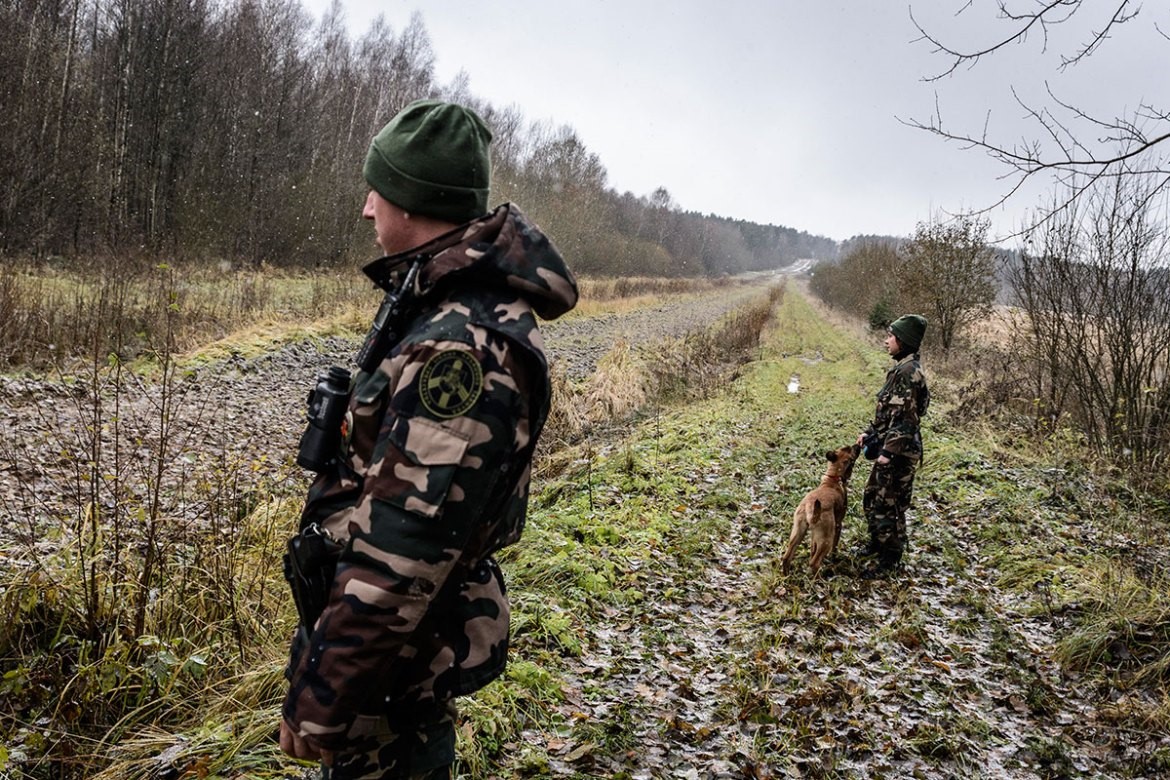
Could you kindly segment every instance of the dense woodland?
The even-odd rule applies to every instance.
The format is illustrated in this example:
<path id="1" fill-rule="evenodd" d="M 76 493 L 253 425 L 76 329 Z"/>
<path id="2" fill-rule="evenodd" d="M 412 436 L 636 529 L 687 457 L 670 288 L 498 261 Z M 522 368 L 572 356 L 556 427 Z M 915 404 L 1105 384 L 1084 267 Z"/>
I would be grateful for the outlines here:
<path id="1" fill-rule="evenodd" d="M 440 96 L 474 105 L 495 131 L 493 202 L 516 201 L 553 236 L 581 273 L 709 275 L 775 268 L 799 258 L 836 256 L 836 242 L 787 227 L 751 223 L 685 211 L 664 188 L 644 197 L 607 188 L 607 169 L 571 127 L 528 121 L 516 106 L 494 107 L 471 94 L 465 77 L 445 86 L 435 82 L 435 56 L 421 15 L 400 31 L 379 22 L 354 40 L 337 5 L 318 21 L 295 0 L 0 0 L 0 252 L 12 256 L 82 256 L 100 252 L 178 259 L 227 261 L 244 265 L 319 266 L 369 254 L 368 231 L 360 230 L 361 165 L 369 138 L 400 108 L 412 99 Z"/>

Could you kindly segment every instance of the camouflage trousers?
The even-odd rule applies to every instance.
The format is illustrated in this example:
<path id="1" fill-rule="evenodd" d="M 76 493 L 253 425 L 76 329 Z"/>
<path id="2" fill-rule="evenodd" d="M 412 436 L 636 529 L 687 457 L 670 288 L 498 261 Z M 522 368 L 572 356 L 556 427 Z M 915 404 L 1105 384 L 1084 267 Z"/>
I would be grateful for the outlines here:
<path id="1" fill-rule="evenodd" d="M 455 723 L 456 711 L 452 702 L 382 719 L 378 732 L 344 753 L 337 753 L 331 766 L 322 765 L 322 780 L 449 780 L 455 756 Z"/>
<path id="2" fill-rule="evenodd" d="M 875 462 L 864 490 L 863 502 L 870 538 L 882 547 L 890 547 L 900 552 L 905 549 L 908 540 L 905 515 L 911 501 L 914 478 L 919 459 L 895 455 L 888 464 L 880 465 Z"/>

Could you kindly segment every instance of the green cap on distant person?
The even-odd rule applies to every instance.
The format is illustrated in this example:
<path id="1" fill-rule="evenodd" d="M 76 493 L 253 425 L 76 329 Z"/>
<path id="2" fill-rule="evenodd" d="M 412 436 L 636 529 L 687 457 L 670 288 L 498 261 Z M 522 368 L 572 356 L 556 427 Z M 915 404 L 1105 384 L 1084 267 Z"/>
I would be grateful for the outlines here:
<path id="1" fill-rule="evenodd" d="M 918 350 L 922 342 L 927 326 L 927 321 L 923 316 L 916 314 L 909 314 L 900 317 L 890 324 L 888 329 L 905 348 L 912 350 Z"/>
<path id="2" fill-rule="evenodd" d="M 388 201 L 408 212 L 460 224 L 487 213 L 490 182 L 490 159 L 489 146 L 493 135 L 482 119 L 471 109 L 455 104 L 437 100 L 417 100 L 404 107 L 372 140 L 362 172 L 368 184 Z"/>

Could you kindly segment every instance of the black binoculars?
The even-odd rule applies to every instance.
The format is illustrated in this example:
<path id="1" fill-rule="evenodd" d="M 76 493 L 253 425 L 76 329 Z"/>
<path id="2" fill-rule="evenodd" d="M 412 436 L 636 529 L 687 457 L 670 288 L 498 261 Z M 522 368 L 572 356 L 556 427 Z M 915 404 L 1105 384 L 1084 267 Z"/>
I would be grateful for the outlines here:
<path id="1" fill-rule="evenodd" d="M 342 426 L 348 405 L 351 376 L 350 371 L 343 367 L 333 366 L 318 376 L 318 382 L 307 398 L 307 426 L 301 437 L 297 457 L 297 464 L 314 472 L 322 472 L 339 458 L 342 431 Z"/>

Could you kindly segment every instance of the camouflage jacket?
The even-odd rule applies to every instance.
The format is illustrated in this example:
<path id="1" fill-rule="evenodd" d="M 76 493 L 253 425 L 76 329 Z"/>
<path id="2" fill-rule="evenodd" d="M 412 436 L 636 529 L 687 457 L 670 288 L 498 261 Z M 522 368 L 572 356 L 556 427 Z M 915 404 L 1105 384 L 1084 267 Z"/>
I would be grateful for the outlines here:
<path id="1" fill-rule="evenodd" d="M 476 690 L 503 673 L 508 642 L 509 609 L 502 576 L 491 554 L 519 538 L 526 513 L 531 455 L 547 414 L 550 395 L 547 367 L 534 312 L 547 320 L 558 317 L 577 303 L 577 283 L 555 247 L 515 206 L 506 205 L 412 252 L 375 261 L 365 271 L 376 280 L 405 260 L 425 258 L 414 288 L 418 309 L 403 337 L 373 372 L 357 374 L 353 385 L 338 469 L 320 475 L 310 489 L 301 526 L 316 521 L 345 543 L 328 605 L 303 646 L 295 640 L 287 673 L 291 686 L 282 713 L 291 727 L 324 749 L 341 750 L 370 731 L 381 714 L 442 701 Z"/>
<path id="2" fill-rule="evenodd" d="M 926 413 L 930 398 L 925 375 L 919 361 L 919 356 L 915 353 L 902 358 L 888 371 L 884 385 L 878 393 L 874 419 L 867 430 L 867 434 L 876 434 L 882 442 L 881 454 L 886 456 L 899 455 L 915 460 L 920 459 L 922 454 L 922 442 L 920 430 L 920 418 Z"/>

